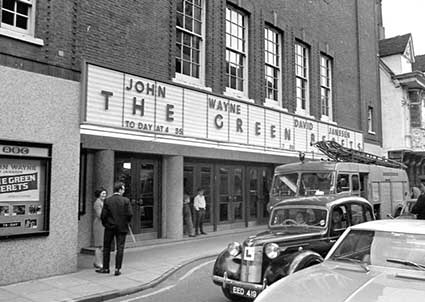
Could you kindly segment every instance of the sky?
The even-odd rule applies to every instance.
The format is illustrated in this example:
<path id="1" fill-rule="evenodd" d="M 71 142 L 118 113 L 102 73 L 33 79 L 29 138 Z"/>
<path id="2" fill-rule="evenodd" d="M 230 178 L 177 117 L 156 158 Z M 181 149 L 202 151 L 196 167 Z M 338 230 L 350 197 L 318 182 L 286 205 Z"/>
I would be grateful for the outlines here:
<path id="1" fill-rule="evenodd" d="M 416 55 L 420 55 L 425 54 L 425 20 L 424 16 L 425 12 L 425 0 L 382 0 L 382 5 L 383 23 L 385 30 L 385 37 L 390 38 L 398 35 L 402 35 L 408 33 L 412 33 L 414 51 Z"/>

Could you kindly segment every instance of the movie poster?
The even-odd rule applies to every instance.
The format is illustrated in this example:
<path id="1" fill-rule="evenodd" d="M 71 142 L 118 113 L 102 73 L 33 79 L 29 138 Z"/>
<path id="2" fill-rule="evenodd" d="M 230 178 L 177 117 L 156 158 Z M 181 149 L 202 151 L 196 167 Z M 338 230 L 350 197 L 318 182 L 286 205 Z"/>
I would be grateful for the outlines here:
<path id="1" fill-rule="evenodd" d="M 25 160 L 17 158 L 0 158 L 0 202 L 27 201 L 39 201 L 40 179 L 40 161 L 34 160 Z M 13 209 L 13 213 L 17 214 L 22 212 L 22 209 L 17 207 Z"/>

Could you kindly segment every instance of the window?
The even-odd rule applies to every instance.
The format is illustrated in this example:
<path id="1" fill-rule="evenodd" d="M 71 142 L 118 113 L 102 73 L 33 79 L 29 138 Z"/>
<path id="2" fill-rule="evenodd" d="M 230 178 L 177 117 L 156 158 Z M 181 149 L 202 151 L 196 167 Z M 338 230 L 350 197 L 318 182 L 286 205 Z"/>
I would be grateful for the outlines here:
<path id="1" fill-rule="evenodd" d="M 358 191 L 360 190 L 360 186 L 359 177 L 358 175 L 353 175 L 351 176 L 352 190 L 354 191 Z"/>
<path id="2" fill-rule="evenodd" d="M 308 71 L 309 65 L 308 50 L 306 46 L 300 43 L 295 43 L 295 64 L 296 86 L 296 93 L 297 107 L 297 111 L 303 114 L 309 114 L 309 93 L 308 88 L 309 82 L 308 84 L 309 76 Z"/>
<path id="3" fill-rule="evenodd" d="M 339 174 L 337 178 L 337 193 L 344 192 L 344 191 L 348 191 L 350 190 L 349 179 L 349 175 L 347 174 Z"/>
<path id="4" fill-rule="evenodd" d="M 346 217 L 347 219 L 347 214 L 345 206 L 338 206 L 332 209 L 330 220 L 331 229 L 330 235 L 333 236 L 338 236 L 342 234 L 345 230 L 347 227 L 347 222 Z"/>
<path id="5" fill-rule="evenodd" d="M 374 130 L 374 116 L 373 107 L 369 106 L 368 109 L 368 132 L 371 133 L 375 133 Z"/>
<path id="6" fill-rule="evenodd" d="M 7 36 L 12 38 L 39 45 L 43 45 L 44 44 L 43 40 L 34 37 L 35 19 L 35 6 L 36 0 L 0 0 L 1 9 L 0 22 L 0 35 Z"/>
<path id="7" fill-rule="evenodd" d="M 362 206 L 363 205 L 355 204 L 351 204 L 350 208 L 351 214 L 351 225 L 355 225 L 366 221 L 365 216 L 364 210 Z M 370 213 L 369 212 L 369 217 L 371 217 Z"/>
<path id="8" fill-rule="evenodd" d="M 176 73 L 179 74 L 197 79 L 200 79 L 201 65 L 201 48 L 203 40 L 202 33 L 202 0 L 177 0 L 176 23 L 176 61 L 175 63 Z"/>
<path id="9" fill-rule="evenodd" d="M 332 66 L 331 59 L 325 55 L 321 55 L 320 60 L 320 75 L 321 97 L 321 115 L 326 118 L 332 121 L 332 82 L 331 84 L 332 78 Z"/>
<path id="10" fill-rule="evenodd" d="M 237 91 L 246 92 L 246 64 L 247 60 L 246 39 L 246 23 L 245 16 L 231 7 L 227 7 L 226 12 L 226 68 L 227 84 L 226 86 Z"/>
<path id="11" fill-rule="evenodd" d="M 272 196 L 280 198 L 283 196 L 294 196 L 297 192 L 298 173 L 292 173 L 291 174 L 287 174 L 275 175 L 273 181 L 272 185 L 271 194 Z"/>
<path id="12" fill-rule="evenodd" d="M 2 5 L 1 8 L 2 12 L 1 17 L 1 27 L 9 29 L 23 33 L 30 34 L 31 26 L 31 14 L 33 1 L 29 0 L 1 0 Z"/>
<path id="13" fill-rule="evenodd" d="M 280 44 L 281 39 L 279 33 L 275 30 L 267 26 L 265 29 L 265 93 L 266 99 L 275 101 L 279 102 L 281 93 L 280 88 L 281 75 L 280 50 L 281 52 Z"/>

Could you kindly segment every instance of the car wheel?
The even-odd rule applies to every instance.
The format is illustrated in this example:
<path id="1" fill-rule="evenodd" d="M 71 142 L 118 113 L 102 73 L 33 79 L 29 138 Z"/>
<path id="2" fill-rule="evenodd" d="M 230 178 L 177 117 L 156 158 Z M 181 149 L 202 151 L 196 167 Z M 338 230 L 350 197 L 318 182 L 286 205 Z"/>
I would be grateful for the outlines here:
<path id="1" fill-rule="evenodd" d="M 302 269 L 318 264 L 322 262 L 323 262 L 323 258 L 318 254 L 314 252 L 310 251 L 304 251 L 297 255 L 292 261 L 289 268 L 288 273 L 289 274 L 291 274 Z"/>
<path id="2" fill-rule="evenodd" d="M 250 299 L 238 296 L 231 293 L 228 287 L 224 288 L 223 287 L 221 288 L 223 293 L 226 297 L 227 298 L 231 301 L 238 302 L 245 302 L 252 301 Z"/>

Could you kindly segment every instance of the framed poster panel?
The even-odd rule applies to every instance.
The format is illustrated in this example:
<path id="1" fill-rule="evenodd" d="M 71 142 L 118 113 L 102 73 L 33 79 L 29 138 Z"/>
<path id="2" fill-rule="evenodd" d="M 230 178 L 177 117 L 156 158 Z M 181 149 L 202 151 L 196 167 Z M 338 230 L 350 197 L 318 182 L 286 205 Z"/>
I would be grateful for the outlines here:
<path id="1" fill-rule="evenodd" d="M 49 227 L 49 207 L 50 177 L 51 145 L 26 143 L 20 142 L 0 141 L 0 240 L 13 237 L 44 236 L 48 235 Z"/>

